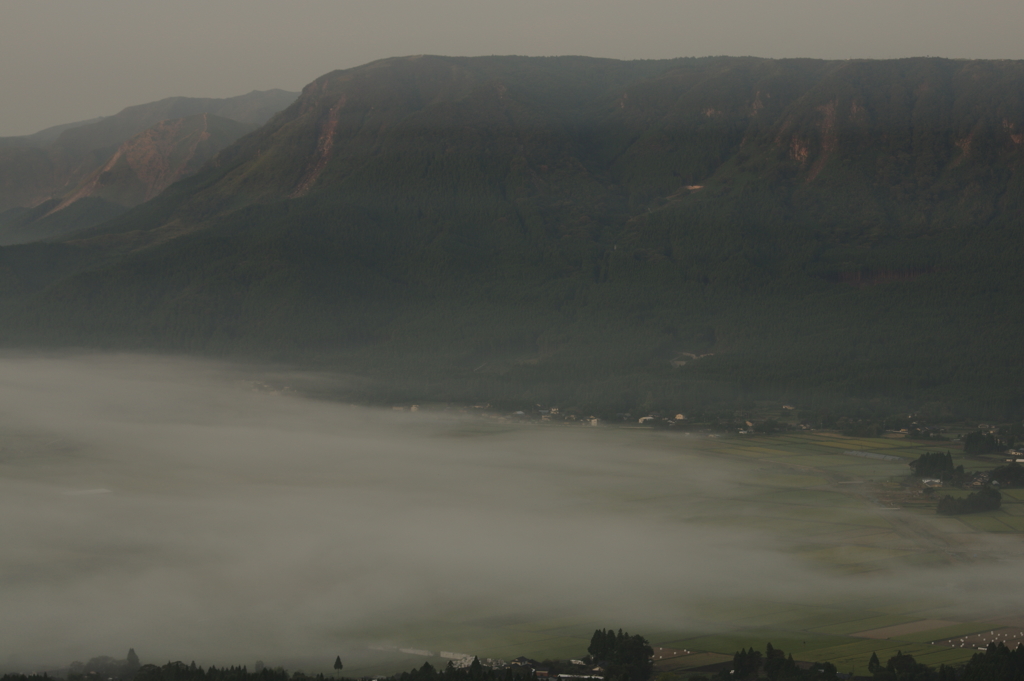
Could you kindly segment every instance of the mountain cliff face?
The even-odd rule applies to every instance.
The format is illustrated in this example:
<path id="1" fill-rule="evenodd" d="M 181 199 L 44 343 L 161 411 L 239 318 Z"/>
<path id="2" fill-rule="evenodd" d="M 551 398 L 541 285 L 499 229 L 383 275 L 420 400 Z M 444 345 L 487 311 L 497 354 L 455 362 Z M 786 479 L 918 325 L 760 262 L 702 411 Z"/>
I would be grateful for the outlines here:
<path id="1" fill-rule="evenodd" d="M 66 342 L 213 352 L 242 352 L 402 371 L 404 380 L 456 386 L 435 393 L 485 399 L 502 390 L 519 396 L 568 384 L 676 403 L 718 390 L 734 396 L 760 389 L 846 392 L 897 399 L 987 399 L 991 404 L 1018 405 L 1023 378 L 1012 338 L 1024 329 L 1024 314 L 1019 310 L 1024 153 L 1024 63 L 926 59 L 842 62 L 717 58 L 635 62 L 573 58 L 417 58 L 389 59 L 318 78 L 286 110 L 224 150 L 202 170 L 145 204 L 52 248 L 68 259 L 45 280 L 23 281 L 17 252 L 0 253 L 8 303 L 7 342 Z"/>

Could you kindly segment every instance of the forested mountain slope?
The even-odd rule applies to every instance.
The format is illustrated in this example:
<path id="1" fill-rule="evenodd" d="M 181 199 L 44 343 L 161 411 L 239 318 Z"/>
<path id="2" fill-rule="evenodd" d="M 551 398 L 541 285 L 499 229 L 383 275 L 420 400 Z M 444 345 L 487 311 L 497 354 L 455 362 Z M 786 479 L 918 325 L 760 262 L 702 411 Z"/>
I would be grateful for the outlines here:
<path id="1" fill-rule="evenodd" d="M 565 395 L 584 403 L 668 405 L 762 394 L 820 396 L 831 394 L 1016 410 L 1024 377 L 1020 363 L 1024 113 L 1024 63 L 927 59 L 840 62 L 722 58 L 629 62 L 580 58 L 412 58 L 386 60 L 325 75 L 307 86 L 295 104 L 218 155 L 203 171 L 120 217 L 60 243 L 42 246 L 63 263 L 45 280 L 22 281 L 17 248 L 0 251 L 7 343 L 77 344 L 245 354 L 391 373 L 398 393 L 443 399 L 545 399 Z"/>

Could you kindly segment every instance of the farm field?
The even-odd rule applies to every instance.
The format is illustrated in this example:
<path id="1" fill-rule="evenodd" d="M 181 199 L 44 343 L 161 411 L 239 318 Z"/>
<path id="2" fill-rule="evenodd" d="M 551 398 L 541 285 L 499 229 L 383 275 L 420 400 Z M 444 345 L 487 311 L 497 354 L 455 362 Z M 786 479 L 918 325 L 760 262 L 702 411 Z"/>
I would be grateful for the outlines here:
<path id="1" fill-rule="evenodd" d="M 1024 533 L 1024 490 L 1007 490 L 1002 511 L 953 518 L 934 514 L 935 497 L 904 505 L 907 493 L 899 484 L 910 472 L 906 464 L 924 452 L 950 448 L 947 444 L 890 439 L 860 439 L 819 432 L 766 436 L 710 437 L 631 430 L 628 437 L 643 439 L 643 446 L 663 451 L 683 451 L 729 465 L 736 483 L 725 497 L 713 492 L 698 500 L 636 493 L 604 501 L 610 508 L 633 509 L 639 505 L 658 516 L 722 531 L 749 531 L 754 536 L 769 538 L 811 571 L 839 578 L 846 587 L 830 595 L 742 597 L 727 595 L 681 606 L 674 623 L 647 621 L 643 612 L 624 623 L 589 618 L 505 620 L 469 617 L 402 634 L 402 645 L 431 650 L 458 650 L 484 657 L 508 659 L 522 654 L 539 660 L 583 656 L 594 628 L 612 626 L 643 634 L 656 646 L 692 652 L 656 663 L 660 674 L 681 679 L 705 666 L 719 664 L 743 647 L 763 650 L 768 641 L 802 661 L 831 661 L 843 672 L 864 673 L 872 652 L 884 661 L 899 650 L 932 665 L 966 662 L 976 650 L 937 642 L 1001 629 L 992 622 L 993 612 L 981 607 L 974 613 L 956 609 L 940 594 L 933 597 L 907 594 L 886 598 L 862 594 L 857 580 L 883 578 L 892 572 L 974 564 L 1022 556 L 1021 542 L 1007 543 L 1010 534 Z M 954 451 L 954 462 L 974 471 L 992 465 L 963 458 Z M 846 452 L 875 453 L 898 459 L 871 458 Z M 1009 602 L 1001 617 L 1019 615 Z"/>

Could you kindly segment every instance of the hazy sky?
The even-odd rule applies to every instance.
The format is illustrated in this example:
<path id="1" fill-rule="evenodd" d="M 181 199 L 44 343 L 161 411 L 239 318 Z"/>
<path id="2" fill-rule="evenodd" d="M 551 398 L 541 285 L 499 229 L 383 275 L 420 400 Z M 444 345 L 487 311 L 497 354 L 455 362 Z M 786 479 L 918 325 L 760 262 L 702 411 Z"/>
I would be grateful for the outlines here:
<path id="1" fill-rule="evenodd" d="M 548 55 L 577 54 L 625 59 L 717 55 L 749 55 L 769 57 L 882 58 L 921 56 L 1024 59 L 1019 27 L 1024 23 L 1024 3 L 1017 0 L 633 0 L 314 0 L 267 2 L 260 0 L 178 0 L 164 4 L 126 0 L 43 2 L 36 0 L 4 0 L 0 12 L 0 135 L 28 134 L 48 126 L 113 113 L 126 106 L 175 95 L 224 97 L 270 87 L 296 90 L 323 73 L 390 56 L 414 54 L 476 55 L 497 54 Z"/>

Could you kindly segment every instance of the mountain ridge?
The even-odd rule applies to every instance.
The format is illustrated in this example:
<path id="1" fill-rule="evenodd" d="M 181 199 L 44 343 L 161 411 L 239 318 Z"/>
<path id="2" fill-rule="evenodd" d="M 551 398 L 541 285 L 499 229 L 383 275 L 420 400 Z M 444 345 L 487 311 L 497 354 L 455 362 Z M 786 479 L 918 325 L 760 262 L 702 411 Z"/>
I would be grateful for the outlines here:
<path id="1" fill-rule="evenodd" d="M 201 113 L 179 118 L 162 120 L 122 143 L 106 163 L 84 179 L 77 188 L 63 198 L 51 213 L 65 208 L 78 199 L 103 193 L 105 179 L 115 174 L 122 168 L 138 180 L 139 187 L 117 192 L 118 202 L 128 208 L 155 197 L 174 182 L 196 171 L 219 150 L 256 127 L 207 113 Z M 224 138 L 218 141 L 215 136 Z"/>
<path id="2" fill-rule="evenodd" d="M 128 107 L 113 116 L 50 128 L 31 136 L 0 139 L 0 211 L 15 206 L 31 207 L 44 200 L 60 196 L 70 184 L 72 189 L 82 178 L 104 162 L 119 145 L 161 121 L 204 113 L 209 113 L 248 124 L 260 125 L 291 102 L 295 95 L 278 89 L 222 99 L 173 97 L 147 104 Z M 28 158 L 41 169 L 21 179 L 22 187 L 12 186 L 18 171 L 24 176 Z"/>
<path id="3" fill-rule="evenodd" d="M 121 183 L 134 187 L 98 186 L 97 181 L 104 167 L 118 161 L 113 157 L 127 153 L 122 147 L 134 140 L 136 160 L 140 153 L 140 136 L 149 135 L 153 144 L 164 147 L 167 154 L 180 153 L 180 146 L 167 145 L 168 121 L 181 120 L 205 114 L 214 115 L 221 121 L 232 120 L 236 123 L 218 123 L 212 141 L 204 143 L 196 162 L 186 172 L 193 172 L 223 146 L 262 123 L 294 98 L 294 93 L 273 90 L 224 99 L 172 98 L 127 108 L 113 116 L 50 128 L 28 137 L 0 139 L 0 215 L 15 208 L 32 209 L 53 199 L 60 200 L 44 217 L 51 217 L 52 212 L 65 210 L 73 203 L 69 198 L 86 196 L 83 183 L 92 182 L 93 189 L 104 195 L 101 202 L 90 202 L 93 218 L 83 206 L 76 208 L 76 217 L 52 218 L 32 228 L 26 221 L 28 213 L 23 209 L 21 218 L 0 220 L 0 242 L 9 243 L 50 237 L 101 222 L 157 193 L 182 175 L 173 175 L 149 188 L 139 187 L 140 178 L 130 169 L 121 169 Z M 104 177 L 108 179 L 115 168 L 111 166 Z M 174 163 L 169 155 L 161 163 Z"/>
<path id="4" fill-rule="evenodd" d="M 56 249 L 107 253 L 106 259 L 34 287 L 12 285 L 7 299 L 5 343 L 62 342 L 274 357 L 383 372 L 412 394 L 479 399 L 570 391 L 581 401 L 606 393 L 615 401 L 682 403 L 704 394 L 733 400 L 768 391 L 958 404 L 972 401 L 1002 410 L 1022 403 L 1015 337 L 1024 327 L 1017 305 L 1024 195 L 1024 63 L 929 59 L 841 62 L 715 58 L 633 62 L 580 58 L 428 57 L 389 59 L 323 75 L 267 124 L 220 152 L 202 171 L 105 224 L 68 236 Z M 684 352 L 706 357 L 681 364 Z"/>

